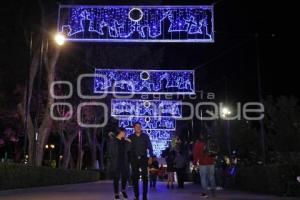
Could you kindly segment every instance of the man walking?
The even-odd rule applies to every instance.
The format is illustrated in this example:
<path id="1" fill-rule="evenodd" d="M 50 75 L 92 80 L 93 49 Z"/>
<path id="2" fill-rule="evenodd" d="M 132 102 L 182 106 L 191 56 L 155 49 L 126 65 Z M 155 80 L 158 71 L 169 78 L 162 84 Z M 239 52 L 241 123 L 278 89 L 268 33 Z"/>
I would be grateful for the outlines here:
<path id="1" fill-rule="evenodd" d="M 148 164 L 152 164 L 153 150 L 151 142 L 149 136 L 146 134 L 142 133 L 142 129 L 141 124 L 142 123 L 136 122 L 133 127 L 134 127 L 134 134 L 130 135 L 129 138 L 131 141 L 132 148 L 131 151 L 131 163 L 132 169 L 133 183 L 135 198 L 135 200 L 139 200 L 139 186 L 140 168 L 143 182 L 143 200 L 147 200 L 148 186 Z M 149 154 L 151 158 L 148 161 L 147 150 L 149 150 Z"/>
<path id="2" fill-rule="evenodd" d="M 216 185 L 215 180 L 215 156 L 211 154 L 208 147 L 208 142 L 203 141 L 203 137 L 199 140 L 197 140 L 194 147 L 194 151 L 193 155 L 194 159 L 194 166 L 195 166 L 199 165 L 201 181 L 201 185 L 204 192 L 200 195 L 203 197 L 207 198 L 208 196 L 208 191 L 211 191 L 212 196 L 215 196 Z"/>

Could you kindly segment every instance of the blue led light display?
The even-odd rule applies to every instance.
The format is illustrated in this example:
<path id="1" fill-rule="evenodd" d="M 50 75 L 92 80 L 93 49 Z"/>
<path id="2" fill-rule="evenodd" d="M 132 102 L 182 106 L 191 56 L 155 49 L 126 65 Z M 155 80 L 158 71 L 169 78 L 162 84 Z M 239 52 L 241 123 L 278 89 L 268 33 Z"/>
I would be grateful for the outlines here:
<path id="1" fill-rule="evenodd" d="M 93 6 L 71 5 L 60 5 L 59 9 L 58 26 L 58 31 L 64 33 L 69 41 L 74 41 L 115 42 L 214 42 L 214 25 L 213 6 L 129 6 Z"/>
<path id="2" fill-rule="evenodd" d="M 95 75 L 102 75 L 107 78 L 95 76 L 94 83 L 94 93 L 102 93 L 106 92 L 108 93 L 139 94 L 195 94 L 195 89 L 194 70 L 141 70 L 101 69 L 95 69 Z"/>
<path id="3" fill-rule="evenodd" d="M 162 151 L 166 149 L 169 145 L 171 141 L 172 136 L 174 132 L 175 131 L 161 130 L 152 130 L 147 129 L 143 130 L 143 132 L 149 135 L 153 147 L 153 151 L 156 156 L 159 157 L 161 156 Z M 127 135 L 129 135 L 134 134 L 134 130 L 131 128 L 127 128 Z"/>
<path id="4" fill-rule="evenodd" d="M 146 129 L 142 131 L 147 134 L 148 134 L 151 140 L 159 141 L 159 140 L 163 141 L 161 140 L 167 141 L 171 141 L 172 134 L 174 133 L 173 131 L 163 130 L 154 130 Z M 133 128 L 127 128 L 126 130 L 128 135 L 133 134 L 134 132 Z"/>
<path id="5" fill-rule="evenodd" d="M 113 69 L 95 69 L 94 88 L 94 93 L 135 94 L 195 94 L 195 85 L 194 70 L 135 70 Z M 129 134 L 133 134 L 133 124 L 140 121 L 143 131 L 149 134 L 153 146 L 154 152 L 157 156 L 160 156 L 162 151 L 167 148 L 176 129 L 176 119 L 181 118 L 182 116 L 182 102 L 175 100 L 153 100 L 131 99 L 111 99 L 111 116 L 112 116 L 119 120 L 119 126 L 126 128 Z M 138 20 L 142 16 L 138 16 L 135 20 Z"/>
<path id="6" fill-rule="evenodd" d="M 126 99 L 112 99 L 111 106 L 111 116 L 118 117 L 165 117 L 178 118 L 182 117 L 182 105 L 181 101 L 165 100 L 148 100 Z"/>
<path id="7" fill-rule="evenodd" d="M 157 157 L 161 157 L 162 151 L 163 151 L 168 147 L 169 147 L 171 141 L 169 140 L 151 140 L 151 141 L 153 148 L 153 152 Z"/>
<path id="8" fill-rule="evenodd" d="M 182 105 L 181 101 L 167 100 L 149 100 L 127 99 L 111 99 L 111 115 L 115 117 L 119 120 L 119 126 L 126 128 L 128 134 L 134 134 L 133 126 L 135 122 L 140 122 L 142 126 L 143 132 L 147 133 L 150 137 L 153 147 L 155 155 L 160 156 L 162 151 L 167 148 L 174 132 L 176 128 L 176 118 L 180 118 L 182 115 Z"/>
<path id="9" fill-rule="evenodd" d="M 174 118 L 164 117 L 122 117 L 117 119 L 119 119 L 119 126 L 125 128 L 132 128 L 135 122 L 140 122 L 143 130 L 149 129 L 162 130 L 175 130 L 176 126 L 176 121 Z"/>

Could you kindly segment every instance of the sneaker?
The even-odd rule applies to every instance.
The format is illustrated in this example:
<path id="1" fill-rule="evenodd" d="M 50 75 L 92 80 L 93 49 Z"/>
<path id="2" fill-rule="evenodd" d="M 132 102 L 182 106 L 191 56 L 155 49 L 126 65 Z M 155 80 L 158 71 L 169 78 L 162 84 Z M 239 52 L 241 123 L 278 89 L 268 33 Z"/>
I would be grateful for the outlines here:
<path id="1" fill-rule="evenodd" d="M 114 200 L 120 200 L 120 196 L 119 195 L 115 195 L 115 196 Z"/>
<path id="2" fill-rule="evenodd" d="M 126 192 L 124 191 L 122 191 L 121 194 L 123 200 L 127 200 L 128 198 L 128 196 Z"/>
<path id="3" fill-rule="evenodd" d="M 208 195 L 206 193 L 202 193 L 200 196 L 204 198 L 208 198 Z"/>
<path id="4" fill-rule="evenodd" d="M 216 187 L 217 192 L 218 191 L 223 190 L 223 188 L 221 187 Z"/>

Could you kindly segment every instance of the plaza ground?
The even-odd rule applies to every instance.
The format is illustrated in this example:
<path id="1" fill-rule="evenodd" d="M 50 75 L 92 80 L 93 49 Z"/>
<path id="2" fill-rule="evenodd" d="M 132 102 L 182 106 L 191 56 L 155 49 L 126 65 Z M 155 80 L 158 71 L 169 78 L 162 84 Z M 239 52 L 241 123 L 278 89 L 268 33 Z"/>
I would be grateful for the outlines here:
<path id="1" fill-rule="evenodd" d="M 100 182 L 80 184 L 68 185 L 45 187 L 25 189 L 21 189 L 4 191 L 0 191 L 0 200 L 113 200 L 112 184 L 109 180 L 104 182 Z M 169 190 L 165 187 L 165 183 L 159 183 L 157 189 L 149 189 L 149 200 L 192 200 L 203 199 L 199 196 L 200 194 L 200 186 L 192 184 L 187 184 L 184 190 L 175 189 L 173 190 Z M 238 191 L 225 191 L 217 192 L 217 197 L 208 199 L 223 200 L 295 200 L 300 198 L 292 198 L 271 196 Z M 132 187 L 128 187 L 128 192 L 130 196 L 129 200 L 133 199 Z"/>

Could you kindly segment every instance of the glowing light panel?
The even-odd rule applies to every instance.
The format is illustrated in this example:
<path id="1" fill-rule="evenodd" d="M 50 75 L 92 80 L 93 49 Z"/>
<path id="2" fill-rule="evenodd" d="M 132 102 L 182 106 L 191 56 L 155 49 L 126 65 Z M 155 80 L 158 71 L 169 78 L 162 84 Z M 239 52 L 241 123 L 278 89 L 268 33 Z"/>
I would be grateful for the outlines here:
<path id="1" fill-rule="evenodd" d="M 182 105 L 181 101 L 165 100 L 148 100 L 126 99 L 112 99 L 111 104 L 111 116 L 118 117 L 165 117 L 178 118 L 182 117 Z"/>
<path id="2" fill-rule="evenodd" d="M 102 78 L 104 77 L 95 76 L 94 83 L 94 93 L 102 93 L 106 92 L 108 93 L 139 94 L 195 94 L 195 89 L 194 70 L 133 70 L 111 69 L 95 69 L 95 75 L 102 75 L 106 77 L 106 79 Z"/>
<path id="3" fill-rule="evenodd" d="M 59 9 L 58 24 L 58 31 L 65 34 L 67 40 L 72 41 L 109 42 L 214 42 L 214 21 L 213 6 L 94 6 L 72 5 L 60 5 Z"/>
<path id="4" fill-rule="evenodd" d="M 162 151 L 166 149 L 169 145 L 171 141 L 172 136 L 174 133 L 174 131 L 162 130 L 153 130 L 145 129 L 147 130 L 143 130 L 143 132 L 149 135 L 153 147 L 153 151 L 156 156 L 159 157 L 161 156 Z M 127 129 L 127 134 L 129 135 L 134 134 L 134 130 L 130 128 Z"/>
<path id="5" fill-rule="evenodd" d="M 174 118 L 164 117 L 122 117 L 120 118 L 119 119 L 119 126 L 127 129 L 130 128 L 132 128 L 135 122 L 140 122 L 142 126 L 143 130 L 149 129 L 162 130 L 175 130 L 176 126 L 176 121 Z"/>

